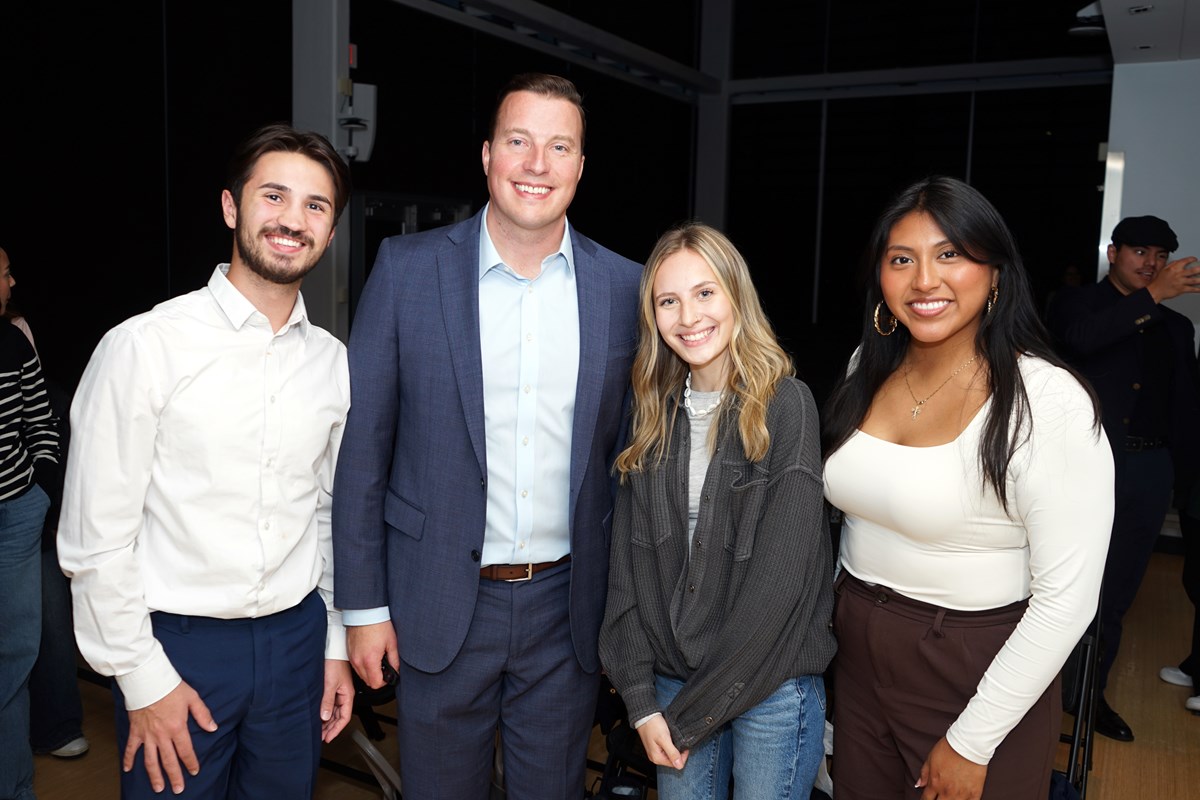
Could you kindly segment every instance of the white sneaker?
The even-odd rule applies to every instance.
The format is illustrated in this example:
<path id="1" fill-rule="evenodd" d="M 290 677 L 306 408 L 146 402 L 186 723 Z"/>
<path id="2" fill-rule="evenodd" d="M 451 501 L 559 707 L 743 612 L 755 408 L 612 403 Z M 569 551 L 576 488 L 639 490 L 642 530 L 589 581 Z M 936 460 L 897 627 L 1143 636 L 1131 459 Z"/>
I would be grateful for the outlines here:
<path id="1" fill-rule="evenodd" d="M 1185 707 L 1193 712 L 1193 713 L 1200 714 L 1200 696 L 1194 696 L 1188 698 L 1185 703 Z"/>
<path id="2" fill-rule="evenodd" d="M 1160 669 L 1159 676 L 1162 681 L 1174 685 L 1188 687 L 1193 687 L 1193 678 L 1189 675 L 1177 667 L 1168 666 Z"/>
<path id="3" fill-rule="evenodd" d="M 89 741 L 82 735 L 54 750 L 50 751 L 49 755 L 59 758 L 69 759 L 81 756 L 88 752 L 89 748 Z"/>

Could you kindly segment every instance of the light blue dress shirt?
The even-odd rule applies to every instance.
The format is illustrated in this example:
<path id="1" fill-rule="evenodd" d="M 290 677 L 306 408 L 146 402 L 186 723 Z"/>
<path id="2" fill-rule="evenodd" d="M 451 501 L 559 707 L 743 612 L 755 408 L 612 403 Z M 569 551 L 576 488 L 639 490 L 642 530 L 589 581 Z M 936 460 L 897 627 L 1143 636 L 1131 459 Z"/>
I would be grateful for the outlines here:
<path id="1" fill-rule="evenodd" d="M 521 276 L 504 264 L 488 233 L 485 212 L 479 242 L 480 262 L 479 308 L 488 478 L 486 523 L 481 565 L 553 562 L 570 553 L 569 518 L 571 440 L 579 362 L 579 315 L 573 256 L 568 225 L 558 250 L 542 260 L 540 274 L 532 280 Z"/>
<path id="2" fill-rule="evenodd" d="M 543 259 L 540 274 L 534 279 L 523 278 L 503 262 L 487 230 L 485 208 L 479 234 L 479 311 L 485 422 L 487 477 L 486 520 L 481 565 L 553 562 L 570 553 L 570 469 L 573 420 L 579 364 L 579 314 L 573 253 L 568 223 L 558 250 Z M 390 619 L 387 607 L 343 611 L 344 624 L 352 626 L 371 624 Z"/>

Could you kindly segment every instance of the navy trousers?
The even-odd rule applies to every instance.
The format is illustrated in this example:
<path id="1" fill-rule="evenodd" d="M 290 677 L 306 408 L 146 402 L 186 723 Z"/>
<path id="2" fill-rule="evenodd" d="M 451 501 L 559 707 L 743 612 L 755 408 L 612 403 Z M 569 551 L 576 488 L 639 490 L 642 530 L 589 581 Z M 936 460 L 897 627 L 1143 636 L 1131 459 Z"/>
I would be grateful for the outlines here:
<path id="1" fill-rule="evenodd" d="M 308 798 L 313 793 L 321 753 L 319 707 L 323 691 L 326 609 L 315 591 L 294 608 L 258 619 L 227 620 L 153 612 L 151 616 L 154 633 L 183 679 L 197 691 L 219 725 L 213 734 L 203 731 L 189 718 L 189 731 L 201 767 L 198 776 L 185 775 L 184 797 L 259 800 L 263 798 Z M 139 752 L 132 770 L 121 775 L 121 794 L 124 799 L 148 800 L 165 796 L 152 790 Z M 124 697 L 114 681 L 118 752 L 122 755 L 130 732 Z"/>
<path id="2" fill-rule="evenodd" d="M 599 686 L 599 675 L 583 672 L 575 655 L 568 615 L 570 564 L 537 573 L 531 581 L 514 583 L 481 579 L 475 613 L 464 645 L 449 668 L 437 674 L 424 673 L 403 662 L 404 644 L 400 643 L 402 661 L 397 692 L 400 770 L 404 796 L 420 800 L 482 800 L 488 797 L 497 729 L 502 743 L 505 786 L 509 800 L 556 800 L 583 797 L 588 743 Z"/>

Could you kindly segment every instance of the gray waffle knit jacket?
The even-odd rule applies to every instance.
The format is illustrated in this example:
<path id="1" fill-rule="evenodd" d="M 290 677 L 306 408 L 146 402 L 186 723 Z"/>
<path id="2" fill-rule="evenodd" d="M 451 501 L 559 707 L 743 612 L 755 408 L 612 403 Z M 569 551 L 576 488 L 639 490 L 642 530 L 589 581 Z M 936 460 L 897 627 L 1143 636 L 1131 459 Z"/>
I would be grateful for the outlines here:
<path id="1" fill-rule="evenodd" d="M 690 560 L 687 553 L 689 421 L 681 408 L 675 419 L 668 456 L 662 464 L 629 476 L 619 490 L 614 514 L 607 607 L 600 638 L 600 656 L 608 676 L 623 698 L 630 722 L 662 710 L 677 748 L 689 748 L 775 691 L 788 678 L 824 672 L 837 648 L 831 630 L 833 557 L 823 498 L 816 407 L 808 387 L 796 379 L 783 380 L 768 409 L 769 451 L 760 463 L 749 462 L 741 445 L 735 407 L 722 414 L 717 448 L 706 474 Z M 683 680 L 686 684 L 668 708 L 660 708 L 655 698 L 654 673 Z"/>

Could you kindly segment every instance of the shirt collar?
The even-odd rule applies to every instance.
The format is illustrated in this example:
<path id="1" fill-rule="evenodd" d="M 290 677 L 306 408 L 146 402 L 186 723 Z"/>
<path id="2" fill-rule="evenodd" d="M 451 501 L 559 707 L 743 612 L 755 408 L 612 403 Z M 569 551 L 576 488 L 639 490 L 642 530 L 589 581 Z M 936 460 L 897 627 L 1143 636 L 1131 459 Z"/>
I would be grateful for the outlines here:
<path id="1" fill-rule="evenodd" d="M 479 276 L 480 280 L 487 272 L 504 263 L 491 238 L 486 224 L 489 202 L 480 215 L 479 262 Z M 569 273 L 574 272 L 574 262 L 569 221 L 565 221 L 562 240 L 557 251 L 547 256 L 549 258 L 559 255 L 563 255 Z"/>
<path id="2" fill-rule="evenodd" d="M 222 263 L 217 266 L 209 280 L 208 287 L 219 307 L 234 329 L 240 330 L 254 314 L 262 315 L 249 300 L 229 281 L 227 274 L 230 268 L 230 263 Z M 302 338 L 307 339 L 310 325 L 302 295 L 298 294 L 288 321 L 279 332 L 283 332 L 298 324 Z"/>

